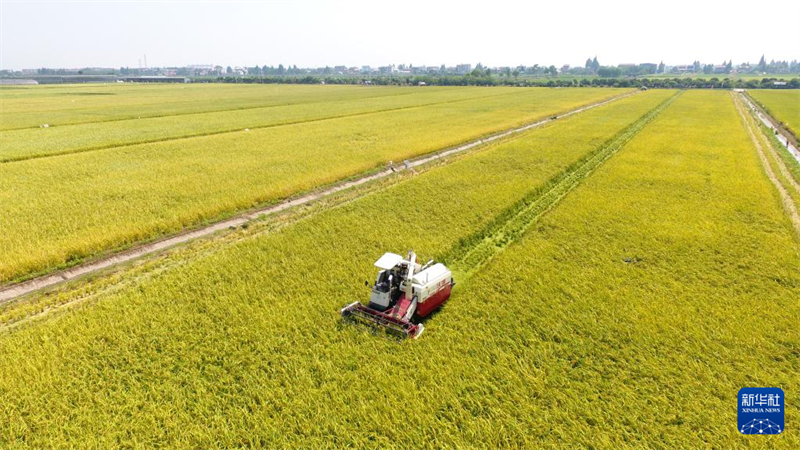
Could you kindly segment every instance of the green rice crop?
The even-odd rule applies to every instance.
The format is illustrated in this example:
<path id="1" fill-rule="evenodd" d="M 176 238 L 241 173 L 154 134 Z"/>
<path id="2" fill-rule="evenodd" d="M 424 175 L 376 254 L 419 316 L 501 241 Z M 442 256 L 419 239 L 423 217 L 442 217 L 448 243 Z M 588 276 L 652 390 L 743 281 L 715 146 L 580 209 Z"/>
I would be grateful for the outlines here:
<path id="1" fill-rule="evenodd" d="M 158 237 L 315 188 L 380 167 L 390 160 L 398 161 L 437 150 L 619 94 L 626 90 L 519 88 L 512 94 L 313 122 L 128 146 L 0 164 L 0 254 L 0 280 L 12 280 L 72 264 L 86 257 Z"/>
<path id="2" fill-rule="evenodd" d="M 777 120 L 783 123 L 796 137 L 800 138 L 800 90 L 747 90 L 748 93 Z"/>
<path id="3" fill-rule="evenodd" d="M 450 304 L 428 321 L 428 330 L 419 341 L 397 344 L 339 324 L 338 307 L 367 296 L 360 280 L 374 276 L 372 262 L 385 251 L 417 250 L 422 258 L 437 257 L 542 186 L 675 93 L 650 91 L 554 123 L 409 178 L 389 188 L 314 215 L 273 232 L 224 247 L 128 287 L 104 294 L 65 313 L 57 312 L 0 334 L 0 445 L 4 448 L 51 447 L 259 447 L 276 448 L 381 447 L 386 448 L 519 446 L 518 435 L 527 431 L 502 413 L 519 407 L 504 400 L 525 387 L 514 384 L 515 370 L 526 371 L 526 361 L 516 359 L 515 349 L 489 345 L 496 328 L 491 322 L 465 331 L 459 324 L 491 315 L 496 308 L 465 308 L 470 291 L 458 287 Z M 504 366 L 517 363 L 510 374 L 485 369 L 488 363 Z"/>

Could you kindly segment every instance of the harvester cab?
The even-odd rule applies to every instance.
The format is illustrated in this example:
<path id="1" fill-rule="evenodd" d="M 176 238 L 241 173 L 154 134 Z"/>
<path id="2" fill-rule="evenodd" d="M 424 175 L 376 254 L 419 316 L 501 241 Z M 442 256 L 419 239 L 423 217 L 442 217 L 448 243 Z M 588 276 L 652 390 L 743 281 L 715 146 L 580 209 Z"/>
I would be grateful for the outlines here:
<path id="1" fill-rule="evenodd" d="M 379 270 L 375 283 L 371 288 L 369 304 L 365 306 L 359 302 L 354 302 L 340 310 L 343 318 L 357 323 L 371 326 L 386 331 L 391 335 L 403 338 L 407 337 L 416 338 L 422 334 L 424 327 L 418 320 L 427 316 L 449 299 L 451 290 L 455 283 L 449 270 L 442 264 L 436 263 L 432 260 L 422 266 L 416 262 L 416 254 L 410 250 L 406 258 L 392 253 L 386 253 L 374 263 Z"/>

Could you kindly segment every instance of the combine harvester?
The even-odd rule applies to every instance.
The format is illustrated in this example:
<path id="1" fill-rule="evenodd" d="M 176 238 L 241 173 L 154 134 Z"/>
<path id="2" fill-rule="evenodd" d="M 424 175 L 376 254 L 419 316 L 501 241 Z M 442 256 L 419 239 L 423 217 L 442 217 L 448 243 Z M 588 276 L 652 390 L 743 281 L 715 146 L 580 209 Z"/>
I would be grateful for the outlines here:
<path id="1" fill-rule="evenodd" d="M 455 284 L 450 270 L 441 263 L 436 263 L 432 260 L 422 266 L 416 263 L 416 256 L 413 251 L 409 251 L 407 258 L 391 253 L 386 253 L 374 263 L 380 270 L 372 290 L 369 305 L 365 306 L 359 302 L 350 303 L 340 311 L 343 319 L 381 329 L 398 338 L 418 338 L 425 330 L 419 319 L 426 317 L 443 304 L 450 296 L 452 288 Z M 364 283 L 369 288 L 369 281 Z"/>

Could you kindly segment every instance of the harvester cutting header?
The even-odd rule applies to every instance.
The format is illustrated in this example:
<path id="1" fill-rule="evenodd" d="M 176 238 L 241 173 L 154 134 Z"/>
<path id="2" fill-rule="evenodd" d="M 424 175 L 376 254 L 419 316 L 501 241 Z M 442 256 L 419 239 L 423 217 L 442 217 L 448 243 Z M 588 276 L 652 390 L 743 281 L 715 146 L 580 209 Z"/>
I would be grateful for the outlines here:
<path id="1" fill-rule="evenodd" d="M 373 286 L 368 307 L 357 301 L 346 306 L 340 311 L 343 318 L 382 329 L 395 336 L 402 338 L 409 337 L 418 338 L 424 330 L 423 324 L 419 323 L 419 319 L 427 316 L 449 299 L 452 288 L 455 284 L 450 270 L 441 263 L 436 263 L 432 260 L 424 265 L 416 264 L 416 253 L 409 251 L 407 258 L 391 253 L 386 253 L 374 263 L 380 270 Z M 368 287 L 370 282 L 364 282 Z"/>

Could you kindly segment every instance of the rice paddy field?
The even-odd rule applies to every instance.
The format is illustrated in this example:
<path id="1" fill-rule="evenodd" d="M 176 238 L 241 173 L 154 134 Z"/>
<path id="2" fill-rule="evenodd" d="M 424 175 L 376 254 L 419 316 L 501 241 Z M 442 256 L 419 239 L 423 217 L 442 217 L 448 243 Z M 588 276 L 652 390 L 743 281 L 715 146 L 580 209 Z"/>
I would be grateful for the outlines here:
<path id="1" fill-rule="evenodd" d="M 766 109 L 769 114 L 782 123 L 797 137 L 800 137 L 800 91 L 796 90 L 748 90 L 749 95 L 756 100 L 760 105 Z"/>
<path id="2" fill-rule="evenodd" d="M 354 91 L 354 98 L 323 101 L 332 95 L 322 86 L 316 103 L 309 103 L 307 88 L 278 95 L 279 100 L 269 98 L 275 88 L 254 86 L 250 95 L 267 97 L 261 103 L 296 102 L 292 105 L 195 114 L 199 101 L 184 101 L 182 112 L 153 119 L 122 119 L 120 108 L 88 97 L 97 116 L 92 123 L 73 124 L 78 120 L 86 120 L 86 110 L 70 110 L 60 90 L 37 106 L 48 112 L 37 111 L 39 123 L 50 113 L 72 124 L 5 131 L 0 164 L 0 250 L 6 256 L 0 263 L 0 281 L 14 280 L 68 266 L 89 257 L 156 238 L 261 205 L 269 204 L 331 183 L 386 166 L 389 161 L 402 161 L 623 94 L 626 90 L 580 89 L 440 89 L 436 90 L 366 87 L 345 89 L 341 95 Z M 124 87 L 120 103 L 152 113 L 153 104 L 135 104 L 129 92 L 137 87 Z M 12 97 L 10 111 L 30 108 Z M 110 135 L 110 143 L 101 148 L 91 147 Z M 208 98 L 214 100 L 218 87 L 212 86 Z M 135 144 L 143 135 L 154 142 Z M 27 159 L 14 160 L 15 155 L 27 155 Z M 373 97 L 363 98 L 368 91 Z"/>
<path id="3" fill-rule="evenodd" d="M 672 448 L 791 449 L 800 447 L 800 375 L 800 218 L 800 187 L 796 173 L 733 92 L 649 90 L 631 95 L 300 208 L 252 222 L 248 226 L 41 293 L 0 304 L 0 448 L 52 448 Z M 0 150 L 3 275 L 8 280 L 56 268 L 75 260 L 185 228 L 375 169 L 387 162 L 425 154 L 632 91 L 595 89 L 490 88 L 444 89 L 266 86 L 145 86 L 0 90 L 17 110 L 1 139 L 13 140 L 17 150 Z M 387 251 L 402 253 L 411 248 L 452 268 L 457 284 L 447 305 L 425 321 L 426 332 L 418 340 L 395 342 L 340 322 L 339 307 L 369 297 L 362 280 L 374 278 L 373 261 Z M 786 431 L 778 436 L 744 436 L 737 429 L 737 392 L 747 386 L 779 386 L 786 394 Z M 119 105 L 101 95 L 85 95 L 86 109 L 59 100 L 62 92 L 92 91 L 121 95 Z M 242 115 L 207 107 L 198 97 L 248 105 Z M 62 124 L 46 128 L 21 125 L 42 122 L 48 107 Z M 159 115 L 154 102 L 164 98 L 164 111 L 192 111 Z M 84 131 L 49 136 L 63 126 Z M 131 127 L 132 133 L 104 128 L 113 124 Z M 113 119 L 87 120 L 93 107 L 99 116 Z M 103 145 L 102 130 L 116 143 Z"/>

